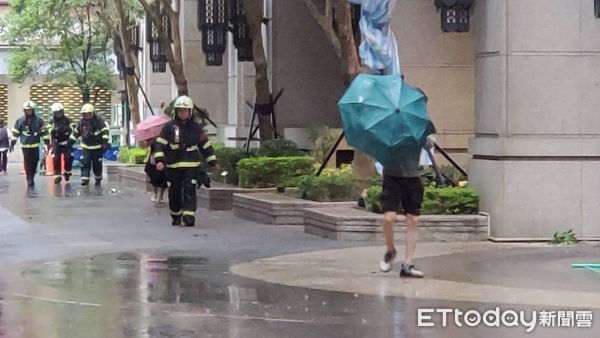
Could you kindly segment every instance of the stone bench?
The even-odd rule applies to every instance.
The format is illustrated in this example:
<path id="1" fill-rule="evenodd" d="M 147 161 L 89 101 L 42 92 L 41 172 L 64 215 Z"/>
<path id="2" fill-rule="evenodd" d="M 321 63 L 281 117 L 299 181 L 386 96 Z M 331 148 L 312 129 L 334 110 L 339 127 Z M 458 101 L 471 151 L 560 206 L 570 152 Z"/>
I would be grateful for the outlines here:
<path id="1" fill-rule="evenodd" d="M 304 220 L 305 232 L 316 235 L 336 240 L 381 240 L 383 236 L 382 231 L 383 215 L 373 213 L 353 207 L 334 207 L 332 208 L 307 208 L 304 213 Z M 419 241 L 477 241 L 486 240 L 488 236 L 488 215 L 478 214 L 480 215 L 422 215 L 419 219 Z M 405 233 L 405 219 L 404 215 L 398 215 L 395 229 L 396 239 L 402 241 Z"/>
<path id="2" fill-rule="evenodd" d="M 264 224 L 287 225 L 304 225 L 304 209 L 309 208 L 348 206 L 355 205 L 357 202 L 316 202 L 292 197 L 278 193 L 254 193 L 250 194 L 234 194 L 233 201 L 233 214 L 238 217 Z"/>

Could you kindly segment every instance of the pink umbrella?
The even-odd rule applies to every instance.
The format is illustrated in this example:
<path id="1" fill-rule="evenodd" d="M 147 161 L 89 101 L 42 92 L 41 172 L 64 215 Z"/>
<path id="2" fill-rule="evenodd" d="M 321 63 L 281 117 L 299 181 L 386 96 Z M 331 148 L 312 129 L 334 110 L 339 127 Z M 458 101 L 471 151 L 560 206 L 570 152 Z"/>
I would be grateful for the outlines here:
<path id="1" fill-rule="evenodd" d="M 137 124 L 134 130 L 135 139 L 139 141 L 151 139 L 159 136 L 164 125 L 172 119 L 168 116 L 163 114 L 148 117 L 143 121 Z"/>

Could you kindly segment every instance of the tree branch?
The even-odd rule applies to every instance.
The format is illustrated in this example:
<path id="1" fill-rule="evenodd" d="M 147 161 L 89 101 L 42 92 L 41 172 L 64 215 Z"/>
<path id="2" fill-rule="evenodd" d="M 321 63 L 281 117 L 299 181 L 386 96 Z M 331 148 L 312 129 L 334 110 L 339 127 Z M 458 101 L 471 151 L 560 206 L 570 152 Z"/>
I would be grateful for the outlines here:
<path id="1" fill-rule="evenodd" d="M 313 0 L 303 0 L 304 3 L 310 14 L 316 22 L 321 28 L 324 33 L 328 39 L 336 54 L 338 58 L 342 58 L 341 44 L 337 35 L 333 27 L 333 18 L 331 14 L 331 5 L 330 1 L 326 1 L 326 14 L 324 15 L 320 14 L 318 9 L 314 4 Z"/>

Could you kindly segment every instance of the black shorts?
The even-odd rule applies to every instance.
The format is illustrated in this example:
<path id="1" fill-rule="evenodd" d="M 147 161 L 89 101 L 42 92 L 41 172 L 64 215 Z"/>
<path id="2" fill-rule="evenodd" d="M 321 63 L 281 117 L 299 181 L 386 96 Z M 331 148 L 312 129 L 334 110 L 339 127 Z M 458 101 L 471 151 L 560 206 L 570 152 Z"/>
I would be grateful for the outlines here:
<path id="1" fill-rule="evenodd" d="M 405 214 L 409 214 L 419 216 L 423 199 L 424 189 L 422 184 L 420 178 L 416 177 L 404 178 L 384 175 L 383 182 L 383 190 L 381 195 L 382 211 L 385 212 L 398 212 L 401 206 Z"/>

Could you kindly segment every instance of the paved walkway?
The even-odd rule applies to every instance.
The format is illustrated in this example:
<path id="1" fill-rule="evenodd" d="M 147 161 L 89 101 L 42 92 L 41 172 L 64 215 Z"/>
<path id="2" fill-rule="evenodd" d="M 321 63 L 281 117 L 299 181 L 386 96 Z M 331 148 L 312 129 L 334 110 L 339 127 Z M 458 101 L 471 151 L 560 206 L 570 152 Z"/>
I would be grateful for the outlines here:
<path id="1" fill-rule="evenodd" d="M 22 177 L 11 165 L 11 175 L 0 178 L 0 263 L 4 264 L 0 277 L 0 337 L 303 337 L 526 337 L 598 337 L 600 276 L 592 272 L 570 269 L 570 263 L 600 262 L 600 245 L 592 243 L 566 247 L 555 247 L 544 244 L 446 243 L 419 243 L 416 263 L 428 274 L 424 280 L 400 280 L 395 271 L 384 275 L 376 270 L 383 249 L 380 243 L 332 241 L 303 233 L 302 228 L 264 225 L 237 219 L 227 212 L 202 212 L 196 228 L 170 227 L 167 208 L 151 205 L 148 194 L 125 181 L 108 180 L 102 188 L 81 189 L 77 176 L 70 185 L 55 186 L 49 178 L 39 177 L 35 191 L 26 191 Z M 440 326 L 425 328 L 418 326 L 418 310 L 430 308 L 475 309 L 482 311 L 496 307 L 526 311 L 555 310 L 593 310 L 593 328 L 543 328 L 539 324 L 533 334 L 526 333 L 523 326 L 507 328 Z"/>

